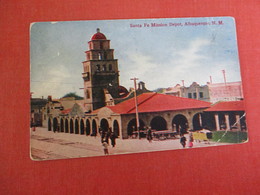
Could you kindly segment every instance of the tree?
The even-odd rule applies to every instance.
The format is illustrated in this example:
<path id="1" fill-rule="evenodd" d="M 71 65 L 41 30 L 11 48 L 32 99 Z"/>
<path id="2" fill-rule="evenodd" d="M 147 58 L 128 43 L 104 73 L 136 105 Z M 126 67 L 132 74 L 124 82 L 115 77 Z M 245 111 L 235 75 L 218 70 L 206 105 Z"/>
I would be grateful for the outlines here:
<path id="1" fill-rule="evenodd" d="M 74 97 L 76 101 L 77 100 L 81 100 L 84 99 L 84 98 L 78 95 L 74 92 L 72 92 L 65 94 L 62 98 L 70 97 Z"/>

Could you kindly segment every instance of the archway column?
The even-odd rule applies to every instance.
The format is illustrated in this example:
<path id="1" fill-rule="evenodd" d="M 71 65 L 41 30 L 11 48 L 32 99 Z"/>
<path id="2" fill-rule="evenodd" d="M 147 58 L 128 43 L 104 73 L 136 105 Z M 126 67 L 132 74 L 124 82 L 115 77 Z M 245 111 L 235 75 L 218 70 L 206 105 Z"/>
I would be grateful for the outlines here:
<path id="1" fill-rule="evenodd" d="M 219 115 L 217 114 L 214 115 L 215 119 L 216 129 L 218 132 L 220 129 L 219 119 Z"/>
<path id="2" fill-rule="evenodd" d="M 200 113 L 198 114 L 199 118 L 199 124 L 201 128 L 202 126 L 202 114 Z"/>
<path id="3" fill-rule="evenodd" d="M 225 114 L 225 119 L 226 129 L 230 130 L 230 126 L 229 115 L 227 114 Z"/>
<path id="4" fill-rule="evenodd" d="M 235 115 L 236 119 L 237 125 L 238 130 L 241 131 L 241 127 L 240 116 L 239 115 Z"/>

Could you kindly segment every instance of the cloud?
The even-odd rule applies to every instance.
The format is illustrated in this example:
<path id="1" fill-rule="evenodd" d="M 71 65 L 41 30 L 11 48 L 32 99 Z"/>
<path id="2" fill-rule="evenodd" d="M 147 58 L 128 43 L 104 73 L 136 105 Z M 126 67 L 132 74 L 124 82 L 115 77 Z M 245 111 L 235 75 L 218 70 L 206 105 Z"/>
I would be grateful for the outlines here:
<path id="1" fill-rule="evenodd" d="M 46 77 L 44 77 L 44 80 L 32 80 L 31 85 L 31 90 L 37 97 L 42 96 L 52 95 L 54 97 L 60 97 L 60 94 L 64 94 L 68 93 L 74 83 L 70 83 L 71 79 L 71 74 L 66 67 L 67 66 L 62 65 L 58 65 L 48 68 L 46 71 Z"/>

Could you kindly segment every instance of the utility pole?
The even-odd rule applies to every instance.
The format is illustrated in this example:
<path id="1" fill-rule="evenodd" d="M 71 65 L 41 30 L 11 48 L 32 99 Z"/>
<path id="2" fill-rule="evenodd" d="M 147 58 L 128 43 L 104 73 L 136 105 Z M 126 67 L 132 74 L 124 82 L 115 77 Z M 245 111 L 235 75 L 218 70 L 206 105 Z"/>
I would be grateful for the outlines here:
<path id="1" fill-rule="evenodd" d="M 136 77 L 129 79 L 134 81 L 134 93 L 135 101 L 136 115 L 136 128 L 138 129 L 136 129 L 138 132 L 138 137 L 140 140 L 140 128 L 139 121 L 138 108 L 138 104 L 136 90 L 136 80 L 138 80 L 138 78 L 134 78 Z"/>
<path id="2" fill-rule="evenodd" d="M 226 79 L 225 70 L 222 70 L 223 75 L 224 79 L 225 87 L 226 85 Z"/>

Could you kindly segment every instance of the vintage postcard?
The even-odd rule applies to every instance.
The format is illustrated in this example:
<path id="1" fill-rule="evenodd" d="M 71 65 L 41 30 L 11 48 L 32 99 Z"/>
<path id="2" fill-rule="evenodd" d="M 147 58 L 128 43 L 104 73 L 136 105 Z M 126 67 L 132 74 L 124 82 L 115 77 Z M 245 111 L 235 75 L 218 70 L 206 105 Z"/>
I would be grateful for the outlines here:
<path id="1" fill-rule="evenodd" d="M 203 18 L 177 18 L 155 19 L 115 20 L 50 22 L 38 22 L 31 24 L 30 30 L 31 78 L 31 132 L 30 143 L 31 159 L 36 160 L 47 160 L 111 155 L 193 148 L 234 144 L 247 142 L 247 128 L 238 54 L 235 20 L 230 17 L 207 17 Z"/>

